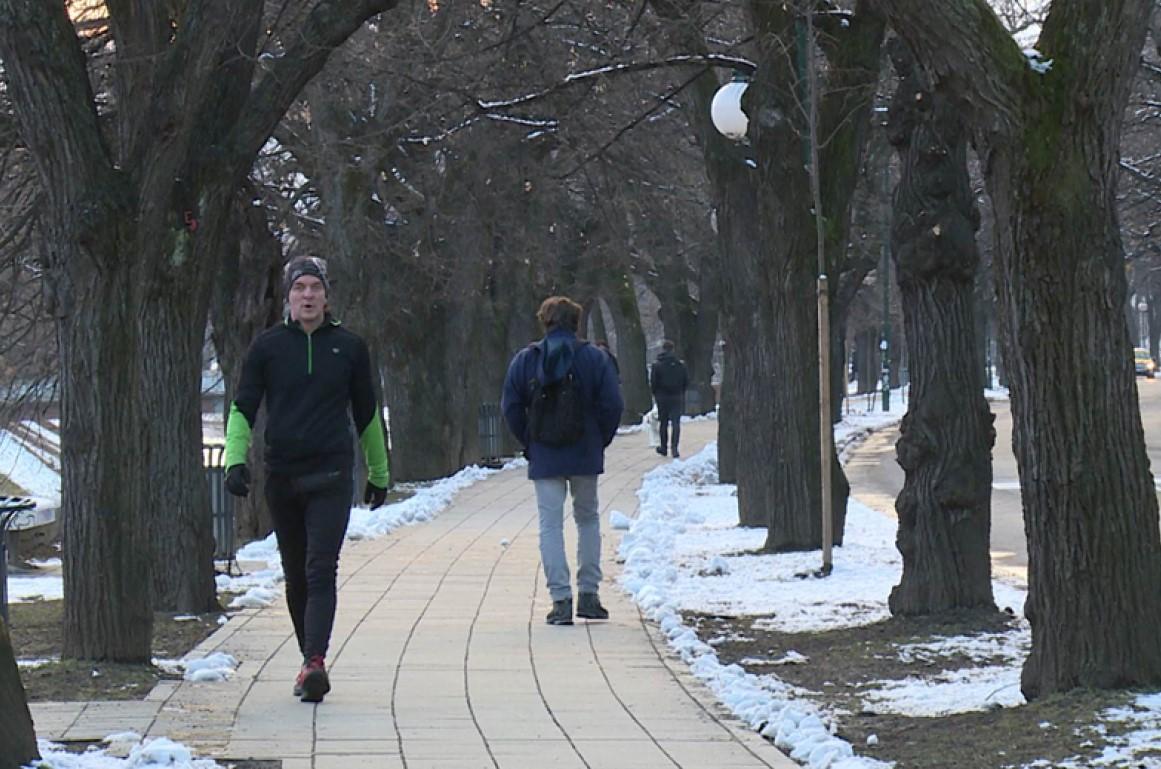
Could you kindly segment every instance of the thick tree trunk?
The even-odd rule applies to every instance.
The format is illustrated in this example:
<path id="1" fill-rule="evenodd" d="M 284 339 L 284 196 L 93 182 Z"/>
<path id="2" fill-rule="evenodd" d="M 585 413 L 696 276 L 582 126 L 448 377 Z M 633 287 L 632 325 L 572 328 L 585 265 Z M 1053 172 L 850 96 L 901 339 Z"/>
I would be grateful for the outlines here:
<path id="1" fill-rule="evenodd" d="M 878 353 L 877 346 L 877 333 L 872 330 L 864 329 L 855 335 L 855 358 L 857 362 L 856 380 L 857 384 L 857 394 L 864 395 L 874 391 L 875 374 L 878 370 L 874 363 Z"/>
<path id="2" fill-rule="evenodd" d="M 35 732 L 10 637 L 4 621 L 0 618 L 0 713 L 4 714 L 0 721 L 0 769 L 18 769 L 39 759 Z"/>
<path id="3" fill-rule="evenodd" d="M 196 259 L 190 233 L 184 229 L 159 234 L 147 227 L 141 231 L 143 250 L 151 243 L 165 243 L 166 256 L 149 262 L 158 268 L 150 277 L 140 277 L 146 283 L 144 301 L 137 315 L 139 330 L 137 353 L 142 361 L 142 394 L 149 404 L 148 416 L 141 421 L 141 439 L 148 453 L 149 473 L 143 493 L 146 509 L 152 511 L 149 527 L 153 565 L 153 609 L 197 614 L 218 608 L 213 566 L 214 545 L 210 503 L 201 448 L 201 405 L 200 392 L 204 337 L 211 280 L 192 280 L 188 266 Z M 211 225 L 197 231 L 200 265 L 210 265 L 221 259 L 221 228 Z M 221 205 L 221 220 L 227 216 L 226 205 Z"/>
<path id="4" fill-rule="evenodd" d="M 1161 568 L 1157 499 L 1144 442 L 1128 333 L 1120 305 L 1126 291 L 1112 178 L 1087 165 L 1084 157 L 1070 156 L 1036 169 L 1006 161 L 990 175 L 989 185 L 1000 221 L 1011 222 L 998 261 L 1002 310 L 1009 327 L 1007 360 L 1014 422 L 1014 446 L 1020 471 L 1029 555 L 1029 593 L 1025 610 L 1033 629 L 1033 647 L 1024 669 L 1021 686 L 1028 697 L 1083 686 L 1104 688 L 1161 683 L 1161 592 L 1141 586 L 1155 585 Z M 1060 182 L 1064 170 L 1104 183 L 1076 186 Z"/>
<path id="5" fill-rule="evenodd" d="M 65 603 L 62 656 L 72 658 L 144 662 L 149 660 L 152 627 L 150 531 L 140 467 L 149 460 L 150 446 L 142 432 L 143 410 L 138 335 L 133 301 L 126 299 L 126 286 L 140 286 L 140 280 L 126 257 L 114 248 L 115 256 L 102 258 L 108 272 L 100 277 L 87 254 L 75 254 L 57 282 L 62 381 L 61 408 L 62 528 Z"/>
<path id="6" fill-rule="evenodd" d="M 721 374 L 717 441 L 719 482 L 725 484 L 736 484 L 737 482 L 738 430 L 734 413 L 734 401 L 732 393 L 732 377 L 736 368 L 733 361 L 734 353 L 727 340 L 723 345 L 723 370 Z M 741 525 L 756 525 L 741 520 L 742 509 L 739 508 Z"/>
<path id="7" fill-rule="evenodd" d="M 586 310 L 586 316 L 590 318 L 591 328 L 591 335 L 588 337 L 595 341 L 602 340 L 608 343 L 608 332 L 606 325 L 600 297 L 595 297 L 590 305 Z"/>
<path id="8" fill-rule="evenodd" d="M 464 409 L 446 374 L 448 348 L 444 331 L 434 324 L 429 327 L 423 343 L 408 349 L 406 366 L 390 359 L 384 369 L 385 400 L 390 410 L 390 428 L 392 436 L 392 477 L 398 481 L 421 481 L 444 477 L 464 466 L 467 452 L 460 416 Z M 466 349 L 456 341 L 450 349 Z"/>
<path id="9" fill-rule="evenodd" d="M 895 615 L 919 615 L 961 609 L 993 609 L 990 551 L 991 448 L 994 442 L 993 421 L 980 385 L 975 282 L 979 258 L 974 238 L 978 220 L 966 164 L 967 135 L 952 103 L 929 88 L 904 43 L 895 38 L 889 52 L 902 79 L 891 106 L 891 140 L 900 153 L 902 176 L 895 197 L 892 249 L 900 285 L 912 382 L 911 397 L 896 449 L 906 479 L 896 504 L 899 523 L 896 544 L 903 558 L 902 580 L 891 592 L 889 606 Z"/>
<path id="10" fill-rule="evenodd" d="M 616 333 L 618 362 L 620 369 L 621 385 L 625 406 L 622 418 L 622 424 L 639 424 L 643 416 L 652 409 L 652 400 L 648 380 L 646 339 L 643 331 L 633 278 L 626 272 L 620 279 L 607 281 L 607 303 Z"/>

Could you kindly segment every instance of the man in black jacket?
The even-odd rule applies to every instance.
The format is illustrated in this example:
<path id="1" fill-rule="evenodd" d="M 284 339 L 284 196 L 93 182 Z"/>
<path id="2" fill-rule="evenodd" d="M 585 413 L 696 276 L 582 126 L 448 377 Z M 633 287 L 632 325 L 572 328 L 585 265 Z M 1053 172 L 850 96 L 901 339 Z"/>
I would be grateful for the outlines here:
<path id="1" fill-rule="evenodd" d="M 374 509 L 384 503 L 389 482 L 387 453 L 375 378 L 365 341 L 342 327 L 328 312 L 325 261 L 311 257 L 292 260 L 285 270 L 285 286 L 289 310 L 286 321 L 261 333 L 247 353 L 226 428 L 226 488 L 235 496 L 247 496 L 251 478 L 245 461 L 259 404 L 265 399 L 267 412 L 265 433 L 266 499 L 271 512 L 285 576 L 287 601 L 303 661 L 293 691 L 303 702 L 320 702 L 331 687 L 324 663 L 335 616 L 337 563 L 350 516 L 354 463 L 352 417 L 369 471 L 363 500 Z"/>
<path id="2" fill-rule="evenodd" d="M 680 457 L 678 446 L 680 437 L 680 422 L 684 407 L 684 397 L 688 382 L 687 370 L 684 363 L 676 357 L 674 342 L 664 339 L 661 352 L 652 366 L 650 374 L 650 385 L 657 407 L 660 426 L 660 444 L 655 450 L 662 456 L 666 455 L 669 424 L 672 422 L 672 455 L 675 459 Z"/>

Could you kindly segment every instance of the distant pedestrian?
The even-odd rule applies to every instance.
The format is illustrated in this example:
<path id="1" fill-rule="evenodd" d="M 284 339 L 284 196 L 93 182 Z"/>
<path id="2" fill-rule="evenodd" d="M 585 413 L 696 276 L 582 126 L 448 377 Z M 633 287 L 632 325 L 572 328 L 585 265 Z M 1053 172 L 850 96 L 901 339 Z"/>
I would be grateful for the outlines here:
<path id="1" fill-rule="evenodd" d="M 366 342 L 340 325 L 329 313 L 327 267 L 321 258 L 297 258 L 288 265 L 283 279 L 290 312 L 284 322 L 263 332 L 254 342 L 244 360 L 237 395 L 231 406 L 226 433 L 227 489 L 241 498 L 249 493 L 251 477 L 245 462 L 259 405 L 265 399 L 267 417 L 265 431 L 266 499 L 273 521 L 286 582 L 286 598 L 303 662 L 294 685 L 294 694 L 305 702 L 320 702 L 331 687 L 324 663 L 335 618 L 337 562 L 350 517 L 354 462 L 352 420 L 370 472 L 363 499 L 373 510 L 384 503 L 389 482 L 388 461 L 375 379 Z"/>
<path id="2" fill-rule="evenodd" d="M 619 364 L 616 357 L 612 352 L 607 341 L 603 339 L 599 339 L 594 342 L 595 346 L 605 352 L 609 357 L 618 376 L 619 381 Z"/>
<path id="3" fill-rule="evenodd" d="M 553 607 L 545 620 L 552 625 L 573 625 L 573 596 L 563 536 L 564 505 L 570 489 L 578 535 L 577 591 L 578 597 L 576 616 L 589 619 L 608 619 L 608 612 L 600 603 L 598 592 L 602 577 L 599 508 L 597 489 L 598 475 L 604 472 L 604 450 L 613 440 L 624 407 L 617 375 L 610 356 L 576 337 L 582 308 L 566 296 L 553 296 L 543 301 L 537 314 L 546 336 L 516 354 L 509 365 L 502 396 L 502 408 L 508 426 L 524 447 L 529 461 L 528 477 L 533 480 L 539 513 L 540 554 Z"/>
<path id="4" fill-rule="evenodd" d="M 660 428 L 660 443 L 655 449 L 659 455 L 665 456 L 669 445 L 674 459 L 679 458 L 680 423 L 684 407 L 685 392 L 688 385 L 688 375 L 684 362 L 676 357 L 674 343 L 666 339 L 662 344 L 662 349 L 652 366 L 650 374 L 650 386 L 656 403 Z M 667 444 L 670 423 L 672 424 L 671 443 Z"/>

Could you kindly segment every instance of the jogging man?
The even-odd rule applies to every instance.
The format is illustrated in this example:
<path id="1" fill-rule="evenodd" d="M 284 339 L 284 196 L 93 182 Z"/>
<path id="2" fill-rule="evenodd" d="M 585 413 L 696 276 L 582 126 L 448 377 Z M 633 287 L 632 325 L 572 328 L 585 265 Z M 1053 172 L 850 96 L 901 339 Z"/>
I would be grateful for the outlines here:
<path id="1" fill-rule="evenodd" d="M 246 355 L 237 394 L 230 410 L 226 433 L 227 490 L 239 497 L 248 495 L 251 476 L 245 463 L 259 404 L 266 401 L 265 452 L 265 496 L 272 517 L 286 581 L 286 598 L 303 661 L 293 692 L 304 702 L 320 702 L 331 687 L 324 663 L 335 618 L 337 563 L 350 515 L 353 492 L 354 443 L 352 421 L 370 471 L 363 499 L 373 510 L 384 503 L 389 482 L 388 462 L 375 376 L 365 341 L 341 326 L 329 313 L 326 265 L 322 259 L 307 257 L 290 261 L 283 276 L 289 311 L 286 321 L 261 333 Z"/>

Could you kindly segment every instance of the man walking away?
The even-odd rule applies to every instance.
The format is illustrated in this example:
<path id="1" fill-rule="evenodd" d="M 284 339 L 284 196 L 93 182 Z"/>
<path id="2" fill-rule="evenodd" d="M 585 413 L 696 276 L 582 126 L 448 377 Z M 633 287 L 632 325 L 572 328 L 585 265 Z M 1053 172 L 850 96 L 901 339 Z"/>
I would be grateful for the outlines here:
<path id="1" fill-rule="evenodd" d="M 660 444 L 656 449 L 658 454 L 665 456 L 667 445 L 671 446 L 673 459 L 679 458 L 680 423 L 684 408 L 684 396 L 689 381 L 685 364 L 675 356 L 675 345 L 671 340 L 663 340 L 662 349 L 652 367 L 650 374 L 650 385 L 657 407 L 660 426 Z M 668 429 L 672 422 L 672 444 L 667 444 Z"/>
<path id="2" fill-rule="evenodd" d="M 574 519 L 578 530 L 576 617 L 607 620 L 609 614 L 599 601 L 598 591 L 601 580 L 598 475 L 604 472 L 604 451 L 614 438 L 623 408 L 619 382 L 610 357 L 598 348 L 576 339 L 582 308 L 566 296 L 552 296 L 542 303 L 537 314 L 546 336 L 516 354 L 509 365 L 502 396 L 502 408 L 508 426 L 524 447 L 529 461 L 528 477 L 533 480 L 539 513 L 540 554 L 553 607 L 546 619 L 552 625 L 573 625 L 573 596 L 563 536 L 564 503 L 571 489 Z"/>
<path id="3" fill-rule="evenodd" d="M 266 472 L 265 495 L 273 520 L 285 577 L 286 597 L 303 663 L 294 685 L 293 693 L 305 702 L 319 703 L 331 688 L 324 663 L 335 618 L 337 562 L 350 516 L 354 461 L 352 419 L 369 471 L 364 500 L 373 510 L 384 503 L 389 482 L 389 470 L 376 383 L 366 342 L 340 325 L 328 312 L 326 264 L 322 259 L 311 257 L 292 260 L 284 274 L 289 314 L 284 322 L 261 333 L 246 355 L 236 397 L 231 406 L 226 433 L 226 487 L 234 496 L 247 496 L 251 478 L 245 462 L 259 403 L 266 401 L 265 456 Z"/>

